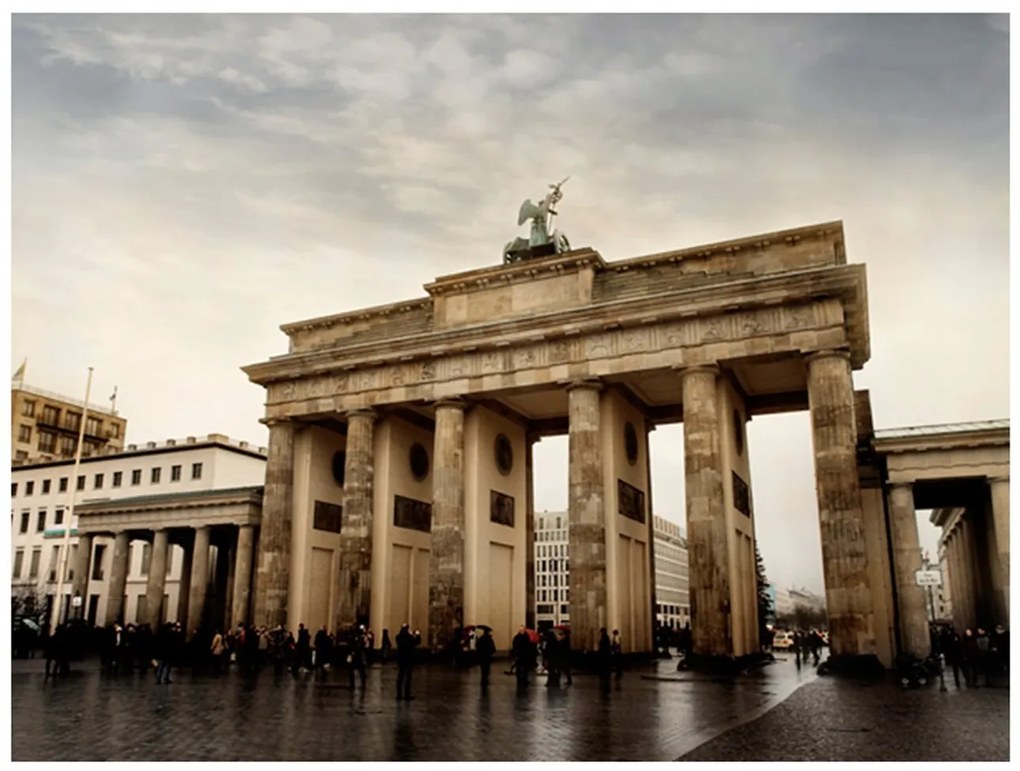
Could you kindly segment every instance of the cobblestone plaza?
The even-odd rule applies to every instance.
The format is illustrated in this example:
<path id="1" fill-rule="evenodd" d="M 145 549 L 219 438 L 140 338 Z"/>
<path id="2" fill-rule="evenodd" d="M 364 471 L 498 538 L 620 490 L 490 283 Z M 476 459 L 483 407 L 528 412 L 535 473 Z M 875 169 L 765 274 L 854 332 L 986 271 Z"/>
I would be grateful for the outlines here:
<path id="1" fill-rule="evenodd" d="M 1001 760 L 1008 759 L 1008 690 L 1004 688 L 956 689 L 950 680 L 946 693 L 932 688 L 904 692 L 889 680 L 865 683 L 817 676 L 811 667 L 797 668 L 791 657 L 734 680 L 675 671 L 675 659 L 632 669 L 603 692 L 596 676 L 576 674 L 573 686 L 549 690 L 541 677 L 520 694 L 512 677 L 496 674 L 486 695 L 480 692 L 477 669 L 455 671 L 440 665 L 415 668 L 413 701 L 406 703 L 394 699 L 396 668 L 392 665 L 371 667 L 366 690 L 349 690 L 343 670 L 322 677 L 265 671 L 248 680 L 234 671 L 220 678 L 179 671 L 170 686 L 157 686 L 151 675 L 105 676 L 91 660 L 61 681 L 45 681 L 39 661 L 15 661 L 12 679 L 12 755 L 14 760 L 195 760 L 218 761 L 353 760 L 386 761 L 494 760 L 575 761 L 620 760 Z"/>

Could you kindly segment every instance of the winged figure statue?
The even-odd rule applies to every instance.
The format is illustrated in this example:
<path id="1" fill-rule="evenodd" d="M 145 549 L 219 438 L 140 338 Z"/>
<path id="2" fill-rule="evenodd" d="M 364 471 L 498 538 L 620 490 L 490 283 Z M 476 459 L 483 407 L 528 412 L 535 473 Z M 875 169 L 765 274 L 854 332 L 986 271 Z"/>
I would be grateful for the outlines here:
<path id="1" fill-rule="evenodd" d="M 530 257 L 564 252 L 570 250 L 569 243 L 565 235 L 551 229 L 552 218 L 557 214 L 553 207 L 563 198 L 562 187 L 569 177 L 558 183 L 549 184 L 550 190 L 540 203 L 536 204 L 529 199 L 524 201 L 519 209 L 518 226 L 522 225 L 529 220 L 532 221 L 530 237 L 526 239 L 518 237 L 505 245 L 503 252 L 504 263 L 509 263 Z"/>

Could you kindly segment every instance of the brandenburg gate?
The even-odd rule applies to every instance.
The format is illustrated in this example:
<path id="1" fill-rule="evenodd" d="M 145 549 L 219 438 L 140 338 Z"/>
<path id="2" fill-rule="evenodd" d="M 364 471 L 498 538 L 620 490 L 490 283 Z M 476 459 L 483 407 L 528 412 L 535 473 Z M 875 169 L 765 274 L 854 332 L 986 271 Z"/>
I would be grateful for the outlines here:
<path id="1" fill-rule="evenodd" d="M 745 425 L 754 415 L 809 409 L 811 420 L 832 657 L 889 656 L 888 553 L 881 496 L 861 496 L 853 374 L 870 356 L 865 267 L 847 263 L 841 222 L 831 222 L 609 263 L 591 248 L 569 249 L 564 238 L 517 260 L 510 251 L 504 264 L 436 278 L 422 298 L 284 325 L 289 351 L 243 369 L 252 381 L 265 387 L 269 451 L 254 593 L 254 623 L 334 627 L 361 622 L 395 631 L 405 621 L 427 633 L 430 647 L 444 647 L 457 625 L 488 624 L 504 650 L 519 625 L 534 620 L 532 444 L 544 435 L 569 435 L 569 599 L 574 648 L 595 649 L 600 627 L 618 628 L 628 651 L 652 650 L 653 574 L 648 435 L 657 424 L 683 421 L 687 524 L 694 650 L 705 656 L 738 657 L 758 651 L 753 500 Z"/>

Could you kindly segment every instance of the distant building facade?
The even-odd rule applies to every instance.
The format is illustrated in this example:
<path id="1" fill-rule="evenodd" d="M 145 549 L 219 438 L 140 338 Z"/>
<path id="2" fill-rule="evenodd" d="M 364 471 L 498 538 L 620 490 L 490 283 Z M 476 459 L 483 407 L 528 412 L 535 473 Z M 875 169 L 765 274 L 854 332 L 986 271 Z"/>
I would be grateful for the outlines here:
<path id="1" fill-rule="evenodd" d="M 81 527 L 97 514 L 109 509 L 128 528 L 136 512 L 148 511 L 163 519 L 167 533 L 184 533 L 191 517 L 199 517 L 202 511 L 229 506 L 227 492 L 239 499 L 257 498 L 260 506 L 266 450 L 217 434 L 204 437 L 128 446 L 126 450 L 83 457 L 75 480 L 73 460 L 33 461 L 14 466 L 11 475 L 12 531 L 12 594 L 31 594 L 52 609 L 64 556 L 65 528 L 72 528 L 63 585 L 60 617 L 81 616 L 91 624 L 107 623 L 111 575 L 124 570 L 123 589 L 117 604 L 117 618 L 126 623 L 148 620 L 156 612 L 160 620 L 176 619 L 182 607 L 181 586 L 188 592 L 190 555 L 185 547 L 167 542 L 164 552 L 165 576 L 161 577 L 158 610 L 151 607 L 150 577 L 154 540 L 152 531 L 125 528 L 125 553 L 116 556 L 114 536 L 87 535 L 89 557 L 78 553 Z M 215 570 L 215 546 L 211 553 L 210 570 Z M 75 496 L 73 518 L 69 514 L 72 492 Z M 72 596 L 81 596 L 80 606 L 72 603 Z"/>
<path id="2" fill-rule="evenodd" d="M 569 566 L 568 543 L 568 513 L 563 511 L 555 512 L 535 512 L 535 616 L 537 629 L 545 629 L 556 625 L 569 624 Z"/>
<path id="3" fill-rule="evenodd" d="M 658 516 L 653 517 L 655 584 L 655 593 L 656 601 L 655 616 L 658 626 L 676 629 L 681 629 L 690 622 L 689 571 L 687 542 L 684 530 L 677 524 Z"/>
<path id="4" fill-rule="evenodd" d="M 48 461 L 74 458 L 82 419 L 84 405 L 82 401 L 22 384 L 11 387 L 11 450 L 13 464 L 35 461 Z M 82 457 L 91 457 L 105 450 L 115 452 L 123 450 L 127 421 L 109 409 L 90 403 L 86 414 L 82 450 Z"/>

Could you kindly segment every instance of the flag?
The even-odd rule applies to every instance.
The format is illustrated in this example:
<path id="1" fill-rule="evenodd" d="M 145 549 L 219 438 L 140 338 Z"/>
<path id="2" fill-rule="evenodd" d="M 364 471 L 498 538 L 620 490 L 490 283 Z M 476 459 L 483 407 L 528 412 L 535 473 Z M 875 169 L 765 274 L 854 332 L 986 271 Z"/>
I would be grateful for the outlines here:
<path id="1" fill-rule="evenodd" d="M 12 383 L 16 381 L 20 383 L 23 383 L 24 378 L 27 365 L 27 356 L 18 368 L 14 374 L 12 378 Z"/>

